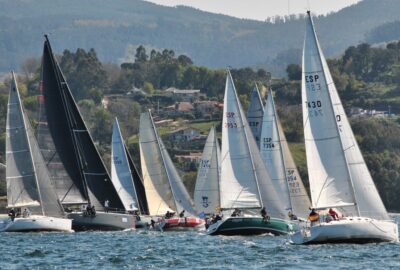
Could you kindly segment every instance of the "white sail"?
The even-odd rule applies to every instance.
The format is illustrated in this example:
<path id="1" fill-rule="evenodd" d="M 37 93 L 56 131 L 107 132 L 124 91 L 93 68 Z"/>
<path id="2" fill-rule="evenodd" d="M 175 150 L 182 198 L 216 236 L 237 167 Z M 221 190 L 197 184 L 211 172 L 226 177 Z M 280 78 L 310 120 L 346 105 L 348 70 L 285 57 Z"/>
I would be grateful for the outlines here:
<path id="1" fill-rule="evenodd" d="M 178 173 L 169 156 L 166 149 L 158 135 L 153 122 L 150 112 L 141 113 L 140 122 L 140 147 L 142 171 L 150 215 L 164 215 L 168 211 L 181 212 L 183 209 L 188 214 L 194 215 L 195 213 L 192 202 L 188 193 L 183 185 Z"/>
<path id="2" fill-rule="evenodd" d="M 115 118 L 113 128 L 112 139 L 111 168 L 111 179 L 116 190 L 126 210 L 138 210 L 138 201 L 135 188 L 133 181 L 132 176 L 125 149 L 125 144 L 122 136 L 117 118 Z"/>
<path id="3" fill-rule="evenodd" d="M 221 194 L 221 208 L 225 209 L 240 208 L 255 208 L 265 206 L 270 214 L 272 216 L 284 218 L 286 216 L 283 204 L 278 196 L 261 158 L 259 151 L 241 107 L 233 82 L 230 72 L 228 71 L 225 90 L 224 106 L 222 128 L 221 165 L 221 180 L 220 184 Z"/>
<path id="4" fill-rule="evenodd" d="M 355 206 L 351 213 L 378 219 L 389 219 L 385 208 L 375 186 L 357 143 L 346 115 L 342 104 L 330 73 L 325 59 L 319 45 L 314 28 L 313 22 L 310 14 L 307 23 L 306 41 L 308 39 L 309 48 L 310 56 L 314 53 L 316 60 L 311 60 L 311 57 L 308 57 L 308 66 L 311 64 L 316 66 L 307 70 L 309 73 L 304 75 L 311 79 L 314 76 L 320 76 L 317 82 L 305 82 L 305 86 L 309 93 L 312 91 L 312 86 L 317 87 L 314 92 L 323 91 L 329 96 L 326 106 L 330 108 L 328 117 L 335 123 L 336 127 L 335 131 L 339 134 L 341 145 L 339 149 L 344 153 L 344 159 L 346 162 L 346 172 L 349 175 L 342 179 L 349 181 L 345 188 L 355 189 L 348 193 L 353 194 L 353 199 L 356 203 L 356 208 Z"/>
<path id="5" fill-rule="evenodd" d="M 259 147 L 261 134 L 264 109 L 264 108 L 259 91 L 257 85 L 256 84 L 254 88 L 253 89 L 251 94 L 249 107 L 247 113 L 247 120 L 249 124 L 251 130 L 256 142 L 257 146 Z"/>
<path id="6" fill-rule="evenodd" d="M 220 174 L 220 162 L 221 158 L 220 149 L 216 136 L 215 127 L 213 126 L 210 131 L 205 144 L 201 160 L 200 160 L 194 193 L 194 199 L 196 210 L 208 214 L 214 213 L 220 206 L 219 188 Z"/>
<path id="7" fill-rule="evenodd" d="M 290 152 L 282 129 L 277 114 L 273 98 L 272 91 L 270 91 L 264 110 L 264 114 L 262 126 L 260 148 L 260 152 L 267 169 L 277 190 L 279 191 L 287 209 L 291 209 L 296 215 L 305 216 L 308 214 L 308 208 L 310 204 L 307 194 Z"/>
<path id="8" fill-rule="evenodd" d="M 303 75 L 302 92 L 306 147 L 313 205 L 317 207 L 326 206 L 346 206 L 346 214 L 359 215 L 382 219 L 388 219 L 387 213 L 370 175 L 353 134 L 328 68 L 327 64 L 319 45 L 310 14 L 307 21 L 306 36 L 303 55 Z M 321 162 L 316 162 L 315 156 L 319 156 Z M 322 180 L 324 175 L 326 180 Z M 328 172 L 323 175 L 324 171 Z"/>
<path id="9" fill-rule="evenodd" d="M 6 169 L 7 189 L 8 207 L 39 206 L 31 208 L 31 212 L 38 214 L 56 217 L 63 217 L 64 213 L 52 183 L 42 156 L 29 121 L 23 109 L 16 82 L 14 73 L 12 73 L 12 82 L 9 95 L 7 119 L 6 138 L 6 159 L 7 165 Z"/>

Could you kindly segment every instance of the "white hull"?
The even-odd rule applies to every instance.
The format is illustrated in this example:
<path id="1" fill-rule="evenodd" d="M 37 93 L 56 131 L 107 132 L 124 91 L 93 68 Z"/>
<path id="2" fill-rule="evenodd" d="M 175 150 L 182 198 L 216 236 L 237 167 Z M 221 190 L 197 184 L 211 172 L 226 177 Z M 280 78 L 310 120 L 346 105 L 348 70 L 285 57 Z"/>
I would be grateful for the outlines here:
<path id="1" fill-rule="evenodd" d="M 385 221 L 362 217 L 356 217 L 352 218 L 348 217 L 337 221 L 332 221 L 328 223 L 322 223 L 309 227 L 304 227 L 290 237 L 294 244 L 311 244 L 334 243 L 357 243 L 380 242 L 398 242 L 398 225 L 393 221 Z"/>
<path id="2" fill-rule="evenodd" d="M 12 222 L 10 218 L 4 219 L 0 221 L 0 232 L 21 232 L 44 231 L 53 231 L 68 232 L 72 232 L 72 219 L 50 217 L 44 216 L 31 216 L 26 218 L 19 218 L 21 217 L 16 218 Z"/>

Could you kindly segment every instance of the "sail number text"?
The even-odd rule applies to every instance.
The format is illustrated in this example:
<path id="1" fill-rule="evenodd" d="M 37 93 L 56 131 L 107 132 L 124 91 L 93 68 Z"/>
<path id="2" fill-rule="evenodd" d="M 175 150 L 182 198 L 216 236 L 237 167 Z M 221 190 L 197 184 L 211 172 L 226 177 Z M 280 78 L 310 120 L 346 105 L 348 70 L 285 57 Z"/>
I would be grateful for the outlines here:
<path id="1" fill-rule="evenodd" d="M 321 90 L 321 86 L 319 82 L 319 75 L 317 74 L 313 74 L 315 75 L 305 75 L 305 80 L 307 91 L 319 91 Z"/>
<path id="2" fill-rule="evenodd" d="M 263 138 L 263 148 L 266 149 L 271 149 L 275 147 L 274 143 L 272 142 L 272 138 Z"/>
<path id="3" fill-rule="evenodd" d="M 319 100 L 316 100 L 312 101 L 305 101 L 305 104 L 308 109 L 309 115 L 309 117 L 316 117 L 321 116 L 323 115 L 322 106 L 322 102 Z"/>
<path id="4" fill-rule="evenodd" d="M 235 121 L 235 113 L 233 112 L 226 112 L 225 115 L 227 119 L 227 122 L 224 123 L 224 127 L 227 128 L 237 128 L 238 126 L 236 122 Z"/>

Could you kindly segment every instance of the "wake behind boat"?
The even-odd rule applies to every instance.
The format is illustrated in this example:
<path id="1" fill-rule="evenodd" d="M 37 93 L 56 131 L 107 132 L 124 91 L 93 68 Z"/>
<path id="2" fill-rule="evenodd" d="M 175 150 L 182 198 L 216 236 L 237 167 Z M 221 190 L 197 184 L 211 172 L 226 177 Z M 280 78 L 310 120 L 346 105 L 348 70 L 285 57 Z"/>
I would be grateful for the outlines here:
<path id="1" fill-rule="evenodd" d="M 292 236 L 292 241 L 296 244 L 341 243 L 356 243 L 398 241 L 398 225 L 390 219 L 375 186 L 357 143 L 346 115 L 318 41 L 311 16 L 309 11 L 306 26 L 306 33 L 303 52 L 303 75 L 302 80 L 303 120 L 308 172 L 311 192 L 313 212 L 313 222 L 302 228 Z M 329 209 L 330 215 L 319 217 L 316 211 Z M 339 209 L 344 214 L 340 218 L 333 208 Z"/>

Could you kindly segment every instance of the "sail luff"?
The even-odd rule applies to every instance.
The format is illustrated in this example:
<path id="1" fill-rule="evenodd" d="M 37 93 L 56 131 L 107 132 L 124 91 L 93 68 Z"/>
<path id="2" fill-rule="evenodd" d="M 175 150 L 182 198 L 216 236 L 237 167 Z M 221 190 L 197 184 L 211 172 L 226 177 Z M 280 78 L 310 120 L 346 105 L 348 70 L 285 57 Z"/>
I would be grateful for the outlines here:
<path id="1" fill-rule="evenodd" d="M 18 91 L 14 74 L 12 74 L 12 79 L 7 107 L 6 142 L 6 165 L 7 197 L 8 207 L 33 206 L 40 206 L 40 198 L 37 187 L 36 173 L 32 158 L 31 151 L 25 125 L 25 121 L 22 109 L 22 106 Z"/>
<path id="2" fill-rule="evenodd" d="M 329 89 L 329 95 L 331 102 L 332 109 L 336 118 L 336 126 L 338 131 L 348 170 L 354 198 L 356 202 L 356 206 L 357 214 L 374 218 L 388 220 L 389 218 L 385 207 L 381 199 L 365 162 L 353 133 L 339 96 L 330 73 L 328 66 L 320 48 L 316 36 L 314 26 L 311 16 L 309 14 L 309 21 L 312 26 L 318 47 L 324 73 L 328 82 L 331 82 Z"/>
<path id="3" fill-rule="evenodd" d="M 302 88 L 304 133 L 305 139 L 310 184 L 313 207 L 319 208 L 327 205 L 339 207 L 344 206 L 347 214 L 358 215 L 356 204 L 350 173 L 348 169 L 346 157 L 343 151 L 343 147 L 336 121 L 337 121 L 329 92 L 336 91 L 333 81 L 327 81 L 330 78 L 328 70 L 324 69 L 323 63 L 325 59 L 320 48 L 312 20 L 310 14 L 307 23 L 303 54 L 303 69 Z"/>
<path id="4" fill-rule="evenodd" d="M 125 149 L 125 145 L 120 129 L 117 117 L 115 117 L 113 127 L 112 139 L 111 146 L 112 147 L 111 154 L 111 179 L 116 190 L 121 200 L 124 205 L 125 209 L 130 210 L 138 210 L 139 205 L 136 190 L 133 182 L 132 173 L 129 164 Z"/>

